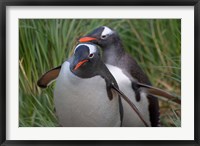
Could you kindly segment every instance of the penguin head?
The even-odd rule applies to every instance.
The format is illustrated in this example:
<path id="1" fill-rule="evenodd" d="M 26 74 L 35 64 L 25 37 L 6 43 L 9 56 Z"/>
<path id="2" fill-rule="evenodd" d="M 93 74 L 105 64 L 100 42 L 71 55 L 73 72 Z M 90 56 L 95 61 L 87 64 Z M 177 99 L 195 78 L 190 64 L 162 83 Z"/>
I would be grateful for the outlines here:
<path id="1" fill-rule="evenodd" d="M 89 43 L 81 43 L 76 46 L 74 50 L 74 53 L 70 61 L 70 68 L 71 72 L 77 75 L 78 76 L 87 78 L 95 76 L 99 68 L 100 56 L 100 52 L 97 46 L 93 44 Z"/>
<path id="2" fill-rule="evenodd" d="M 110 28 L 106 26 L 103 26 L 99 27 L 94 30 L 90 33 L 85 36 L 80 38 L 79 41 L 79 42 L 83 43 L 84 42 L 91 42 L 96 44 L 103 48 L 105 48 L 110 45 L 117 41 L 119 41 L 119 37 L 117 33 L 113 30 Z"/>

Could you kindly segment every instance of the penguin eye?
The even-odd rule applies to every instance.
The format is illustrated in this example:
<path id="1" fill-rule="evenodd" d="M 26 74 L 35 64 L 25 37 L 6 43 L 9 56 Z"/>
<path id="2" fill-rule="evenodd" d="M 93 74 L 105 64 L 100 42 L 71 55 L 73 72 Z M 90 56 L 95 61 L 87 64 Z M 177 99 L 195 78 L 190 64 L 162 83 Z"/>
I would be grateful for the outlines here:
<path id="1" fill-rule="evenodd" d="M 106 39 L 107 37 L 107 35 L 102 35 L 101 37 L 102 39 Z"/>
<path id="2" fill-rule="evenodd" d="M 93 52 L 92 54 L 89 54 L 89 58 L 93 58 L 94 56 Z"/>

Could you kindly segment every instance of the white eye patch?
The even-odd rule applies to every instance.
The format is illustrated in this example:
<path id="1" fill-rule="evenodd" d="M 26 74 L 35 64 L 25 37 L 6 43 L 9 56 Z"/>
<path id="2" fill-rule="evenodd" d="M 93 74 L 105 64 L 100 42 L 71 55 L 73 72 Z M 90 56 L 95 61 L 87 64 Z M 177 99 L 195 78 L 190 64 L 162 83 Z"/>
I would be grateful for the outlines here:
<path id="1" fill-rule="evenodd" d="M 79 46 L 87 46 L 89 49 L 89 54 L 92 54 L 96 52 L 97 50 L 96 46 L 91 44 L 84 43 L 82 44 L 77 45 L 75 49 L 74 50 L 74 54 L 76 50 Z"/>
<path id="2" fill-rule="evenodd" d="M 90 54 L 96 53 L 97 49 L 96 46 L 88 44 L 85 45 L 88 46 L 90 51 Z"/>
<path id="3" fill-rule="evenodd" d="M 113 33 L 113 31 L 109 28 L 105 26 L 104 25 L 104 29 L 101 35 L 102 36 L 108 35 Z"/>

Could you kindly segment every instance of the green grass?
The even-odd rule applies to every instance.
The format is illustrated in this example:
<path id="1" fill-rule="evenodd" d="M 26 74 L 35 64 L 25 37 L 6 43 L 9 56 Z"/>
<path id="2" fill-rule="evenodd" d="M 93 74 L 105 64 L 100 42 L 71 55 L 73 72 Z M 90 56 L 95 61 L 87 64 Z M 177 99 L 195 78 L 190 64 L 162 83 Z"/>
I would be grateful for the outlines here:
<path id="1" fill-rule="evenodd" d="M 19 83 L 20 87 L 19 92 L 19 126 L 26 127 L 32 127 L 36 126 L 43 127 L 59 126 L 58 122 L 54 112 L 53 95 L 54 83 L 46 89 L 40 89 L 36 84 L 40 76 L 47 71 L 61 64 L 64 60 L 70 56 L 74 47 L 77 43 L 78 38 L 88 33 L 99 26 L 106 25 L 116 30 L 122 39 L 125 48 L 137 61 L 145 72 L 149 77 L 154 86 L 158 87 L 178 96 L 181 97 L 181 49 L 181 20 L 171 19 L 148 19 L 100 19 L 25 19 L 21 19 L 19 22 L 19 66 L 20 70 L 19 79 Z M 162 126 L 181 126 L 181 106 L 160 100 L 161 122 Z"/>

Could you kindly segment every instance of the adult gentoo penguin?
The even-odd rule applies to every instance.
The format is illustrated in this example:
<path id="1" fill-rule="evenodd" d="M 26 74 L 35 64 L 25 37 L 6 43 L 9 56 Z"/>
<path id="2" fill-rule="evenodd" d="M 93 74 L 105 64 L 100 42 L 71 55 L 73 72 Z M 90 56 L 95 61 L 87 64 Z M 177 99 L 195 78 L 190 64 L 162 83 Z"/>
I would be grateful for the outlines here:
<path id="1" fill-rule="evenodd" d="M 146 75 L 142 70 L 134 59 L 127 53 L 126 53 L 124 49 L 121 41 L 117 33 L 113 30 L 105 26 L 100 26 L 102 27 L 97 28 L 90 33 L 79 39 L 79 42 L 83 43 L 84 42 L 90 42 L 94 43 L 98 45 L 102 48 L 103 52 L 102 57 L 104 63 L 120 68 L 125 75 L 131 80 L 129 81 L 135 80 L 141 83 L 148 84 L 146 85 L 151 85 L 150 81 Z M 148 107 L 150 120 L 153 127 L 159 126 L 159 110 L 158 99 L 151 95 L 148 95 Z M 132 85 L 132 89 L 135 91 L 136 95 L 136 99 L 138 103 L 142 102 L 141 93 L 140 95 L 139 90 L 137 91 L 138 87 L 133 84 Z M 126 96 L 130 97 L 130 94 Z M 126 126 L 130 126 L 129 124 Z"/>
<path id="2" fill-rule="evenodd" d="M 62 64 L 62 66 L 54 69 L 50 71 L 45 74 L 39 79 L 38 84 L 41 87 L 47 87 L 47 86 L 53 78 L 59 74 L 56 83 L 54 94 L 54 99 L 56 111 L 57 115 L 62 126 L 79 127 L 79 126 L 84 127 L 100 127 L 117 126 L 121 126 L 122 121 L 123 117 L 123 108 L 121 102 L 121 100 L 118 95 L 122 96 L 129 104 L 135 112 L 131 111 L 134 113 L 135 117 L 131 117 L 136 121 L 137 126 L 138 125 L 148 126 L 149 122 L 148 122 L 143 119 L 143 115 L 127 97 L 119 89 L 116 81 L 104 63 L 101 61 L 99 49 L 95 45 L 86 43 L 88 44 L 80 44 L 75 48 L 74 55 Z"/>

